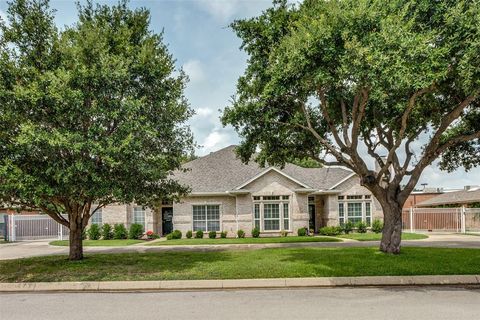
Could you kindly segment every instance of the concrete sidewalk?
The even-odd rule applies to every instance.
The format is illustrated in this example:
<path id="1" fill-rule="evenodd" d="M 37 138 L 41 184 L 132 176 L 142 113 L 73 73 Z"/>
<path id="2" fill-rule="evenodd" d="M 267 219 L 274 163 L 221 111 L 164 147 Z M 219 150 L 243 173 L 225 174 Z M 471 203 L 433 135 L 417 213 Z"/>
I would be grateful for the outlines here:
<path id="1" fill-rule="evenodd" d="M 264 288 L 271 289 L 277 288 L 348 287 L 356 287 L 373 286 L 377 287 L 390 286 L 434 286 L 443 285 L 480 286 L 480 275 L 438 275 L 436 276 L 384 276 L 362 277 L 329 277 L 307 278 L 289 278 L 253 279 L 207 280 L 181 280 L 159 281 L 118 281 L 96 282 L 54 282 L 20 283 L 0 283 L 0 292 L 111 292 L 162 291 L 240 289 Z"/>
<path id="2" fill-rule="evenodd" d="M 355 247 L 379 247 L 379 241 L 362 241 L 347 240 L 342 242 L 316 242 L 294 243 L 249 244 L 229 244 L 207 245 L 167 245 L 157 246 L 135 245 L 120 247 L 84 247 L 84 252 L 88 254 L 95 253 L 100 253 L 104 254 L 113 253 L 132 253 L 136 252 L 141 253 L 161 252 L 184 251 L 215 251 L 238 250 L 255 250 L 269 248 L 303 248 L 307 247 L 320 248 Z M 10 244 L 4 244 L 0 245 L 0 260 L 4 260 L 51 255 L 68 254 L 68 247 L 54 246 L 49 245 L 50 240 L 46 241 L 42 241 L 18 242 Z M 480 248 L 480 237 L 476 236 L 453 234 L 429 234 L 429 239 L 402 241 L 402 246 L 407 247 L 426 247 L 449 248 Z"/>

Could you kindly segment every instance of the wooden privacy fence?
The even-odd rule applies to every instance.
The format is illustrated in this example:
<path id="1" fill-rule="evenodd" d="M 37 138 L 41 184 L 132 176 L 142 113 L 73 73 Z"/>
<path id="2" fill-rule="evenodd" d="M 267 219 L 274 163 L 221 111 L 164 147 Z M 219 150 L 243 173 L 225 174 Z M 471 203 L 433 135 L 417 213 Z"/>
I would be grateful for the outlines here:
<path id="1" fill-rule="evenodd" d="M 464 233 L 470 231 L 475 232 L 480 231 L 480 209 L 460 207 L 456 208 L 412 208 L 403 211 L 402 222 L 403 220 L 403 229 L 412 232 L 417 231 L 434 231 L 457 232 L 462 232 Z"/>
<path id="2" fill-rule="evenodd" d="M 50 217 L 46 215 L 8 215 L 6 218 L 6 227 L 5 225 L 6 235 L 5 239 L 8 241 L 33 240 L 44 239 L 60 239 L 58 240 L 68 239 L 69 233 L 69 229 L 66 227 L 58 223 Z"/>

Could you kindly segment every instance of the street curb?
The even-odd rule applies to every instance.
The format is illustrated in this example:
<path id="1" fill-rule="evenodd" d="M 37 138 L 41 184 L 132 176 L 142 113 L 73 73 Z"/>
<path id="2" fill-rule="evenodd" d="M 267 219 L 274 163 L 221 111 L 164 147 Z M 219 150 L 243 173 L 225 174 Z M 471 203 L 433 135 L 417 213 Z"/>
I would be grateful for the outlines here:
<path id="1" fill-rule="evenodd" d="M 125 281 L 59 282 L 0 283 L 0 292 L 104 292 L 151 291 L 206 290 L 232 289 L 275 288 L 352 287 L 374 286 L 378 287 L 387 286 L 416 286 L 459 285 L 480 286 L 480 275 L 438 275 L 434 276 L 383 276 L 361 277 L 329 277 L 307 278 L 284 278 L 262 279 L 239 279 L 217 280 L 180 280 L 158 281 Z"/>

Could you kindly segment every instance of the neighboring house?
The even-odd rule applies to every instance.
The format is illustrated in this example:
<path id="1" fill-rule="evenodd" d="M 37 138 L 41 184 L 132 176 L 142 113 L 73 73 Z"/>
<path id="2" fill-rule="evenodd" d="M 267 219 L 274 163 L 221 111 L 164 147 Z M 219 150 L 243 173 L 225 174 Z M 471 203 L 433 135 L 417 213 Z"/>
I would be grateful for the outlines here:
<path id="1" fill-rule="evenodd" d="M 451 206 L 462 207 L 460 206 L 470 207 L 475 205 L 480 204 L 480 186 L 466 186 L 463 190 L 451 192 L 447 192 L 419 203 L 416 205 L 419 207 L 438 207 Z"/>
<path id="2" fill-rule="evenodd" d="M 444 192 L 443 188 L 426 188 L 423 190 L 415 190 L 410 194 L 405 203 L 403 207 L 404 210 L 406 210 L 413 207 L 417 207 L 418 204 L 444 193 Z"/>
<path id="3" fill-rule="evenodd" d="M 382 212 L 379 204 L 367 189 L 360 186 L 358 177 L 351 171 L 339 167 L 303 168 L 289 163 L 283 168 L 272 167 L 262 168 L 255 162 L 244 164 L 235 156 L 235 146 L 230 146 L 187 163 L 183 166 L 188 171 L 175 173 L 174 178 L 191 189 L 191 193 L 176 203 L 164 203 L 154 210 L 133 205 L 118 205 L 105 207 L 93 217 L 93 223 L 124 223 L 128 225 L 135 222 L 143 224 L 146 230 L 151 230 L 163 235 L 177 229 L 184 233 L 189 230 L 216 231 L 228 231 L 228 236 L 235 236 L 238 229 L 244 230 L 249 235 L 253 227 L 258 227 L 263 235 L 277 235 L 283 230 L 295 233 L 299 228 L 309 227 L 318 231 L 319 227 L 339 225 L 347 221 L 357 222 L 363 221 L 370 225 L 374 218 L 382 218 Z"/>

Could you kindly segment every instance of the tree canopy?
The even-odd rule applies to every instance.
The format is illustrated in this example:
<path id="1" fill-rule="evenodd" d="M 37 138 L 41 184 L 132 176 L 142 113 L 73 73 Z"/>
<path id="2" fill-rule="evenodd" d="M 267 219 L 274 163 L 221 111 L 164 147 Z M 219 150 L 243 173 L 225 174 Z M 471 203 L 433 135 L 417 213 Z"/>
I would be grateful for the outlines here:
<path id="1" fill-rule="evenodd" d="M 272 7 L 258 17 L 234 21 L 232 28 L 242 40 L 242 48 L 249 56 L 247 68 L 237 84 L 237 93 L 231 106 L 226 108 L 223 115 L 223 123 L 233 125 L 243 138 L 239 153 L 246 162 L 260 147 L 259 162 L 282 165 L 293 157 L 300 158 L 308 157 L 324 163 L 331 157 L 338 163 L 358 173 L 363 185 L 369 189 L 382 204 L 386 222 L 381 248 L 388 252 L 400 252 L 401 208 L 425 168 L 438 158 L 442 159 L 442 167 L 452 169 L 463 165 L 467 168 L 479 164 L 478 156 L 480 151 L 480 5 L 479 1 L 435 0 L 307 0 L 300 4 L 290 6 L 287 1 L 277 0 Z M 381 166 L 378 172 L 371 170 L 374 160 Z M 423 144 L 416 153 L 413 144 Z M 406 187 L 400 189 L 402 180 Z"/>
<path id="2" fill-rule="evenodd" d="M 9 4 L 7 21 L 0 22 L 0 118 L 0 196 L 3 201 L 21 206 L 40 209 L 71 229 L 82 230 L 95 210 L 111 203 L 136 203 L 142 205 L 152 205 L 161 198 L 179 196 L 188 190 L 170 178 L 172 171 L 179 168 L 184 157 L 193 151 L 192 135 L 185 122 L 193 114 L 184 95 L 187 78 L 183 71 L 176 70 L 174 59 L 163 42 L 162 35 L 149 30 L 150 15 L 147 9 L 130 10 L 125 0 L 114 6 L 88 4 L 78 7 L 78 22 L 60 31 L 54 24 L 54 13 L 47 0 L 19 0 Z"/>

